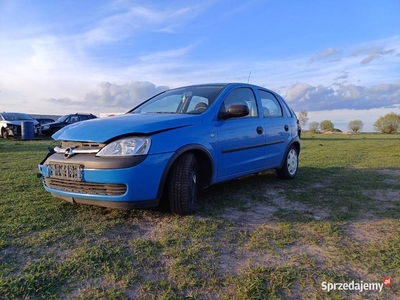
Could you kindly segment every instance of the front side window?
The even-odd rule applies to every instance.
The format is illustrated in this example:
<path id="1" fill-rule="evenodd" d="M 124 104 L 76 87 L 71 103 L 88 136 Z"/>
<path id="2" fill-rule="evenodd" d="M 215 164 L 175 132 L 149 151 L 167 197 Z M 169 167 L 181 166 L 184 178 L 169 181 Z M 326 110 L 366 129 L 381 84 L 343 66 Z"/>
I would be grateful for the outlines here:
<path id="1" fill-rule="evenodd" d="M 188 107 L 188 111 L 189 113 L 197 110 L 203 110 L 207 109 L 209 105 L 209 101 L 207 98 L 200 96 L 193 96 Z"/>
<path id="2" fill-rule="evenodd" d="M 227 113 L 230 106 L 236 104 L 240 104 L 247 105 L 249 109 L 249 115 L 245 116 L 247 117 L 257 117 L 258 115 L 258 110 L 255 98 L 253 91 L 249 88 L 238 88 L 233 91 L 227 96 L 222 105 L 220 109 L 220 113 Z"/>
<path id="3" fill-rule="evenodd" d="M 66 121 L 69 116 L 70 115 L 65 115 L 61 117 L 56 121 L 60 123 L 66 122 Z"/>
<path id="4" fill-rule="evenodd" d="M 273 94 L 269 92 L 261 90 L 259 90 L 259 92 L 263 109 L 263 116 L 266 117 L 283 117 L 282 108 L 280 104 Z"/>
<path id="5" fill-rule="evenodd" d="M 191 86 L 172 90 L 168 90 L 152 98 L 130 111 L 128 113 L 158 113 L 199 114 L 206 110 L 214 101 L 224 87 L 223 85 L 211 85 L 209 86 Z"/>

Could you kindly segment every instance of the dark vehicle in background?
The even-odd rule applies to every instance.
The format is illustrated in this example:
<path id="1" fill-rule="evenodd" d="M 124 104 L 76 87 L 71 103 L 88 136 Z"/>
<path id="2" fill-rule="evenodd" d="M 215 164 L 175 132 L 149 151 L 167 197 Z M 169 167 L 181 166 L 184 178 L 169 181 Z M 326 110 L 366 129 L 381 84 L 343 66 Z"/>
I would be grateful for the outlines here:
<path id="1" fill-rule="evenodd" d="M 40 130 L 40 126 L 38 121 L 33 118 L 29 115 L 24 113 L 6 112 L 2 112 L 0 115 L 0 128 L 1 136 L 4 138 L 21 136 L 21 131 L 22 122 L 29 121 L 33 122 L 34 127 L 34 131 L 36 134 Z"/>
<path id="2" fill-rule="evenodd" d="M 40 123 L 38 124 L 42 125 L 50 123 L 54 123 L 55 121 L 54 119 L 48 118 L 34 118 Z"/>
<path id="3" fill-rule="evenodd" d="M 96 116 L 90 113 L 74 113 L 76 114 L 71 114 L 65 115 L 59 118 L 56 122 L 45 124 L 41 126 L 41 133 L 45 135 L 52 135 L 59 130 L 64 127 L 71 124 L 91 119 L 97 118 Z"/>

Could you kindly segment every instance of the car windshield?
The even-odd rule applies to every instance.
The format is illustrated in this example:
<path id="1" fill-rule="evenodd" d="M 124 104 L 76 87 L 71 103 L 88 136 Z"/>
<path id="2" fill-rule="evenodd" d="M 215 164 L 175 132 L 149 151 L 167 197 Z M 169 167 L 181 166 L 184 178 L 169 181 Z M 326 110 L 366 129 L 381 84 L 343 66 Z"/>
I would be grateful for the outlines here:
<path id="1" fill-rule="evenodd" d="M 22 113 L 3 113 L 2 115 L 4 119 L 4 120 L 9 121 L 29 120 L 33 120 L 34 119 L 30 116 L 26 114 Z"/>
<path id="2" fill-rule="evenodd" d="M 177 89 L 169 90 L 157 95 L 130 111 L 128 113 L 158 113 L 199 114 L 205 111 L 214 101 L 220 92 L 225 87 L 222 85 L 206 85 L 202 86 L 191 86 Z"/>
<path id="3" fill-rule="evenodd" d="M 69 116 L 70 115 L 65 115 L 61 117 L 56 121 L 60 123 L 61 123 L 65 121 Z"/>

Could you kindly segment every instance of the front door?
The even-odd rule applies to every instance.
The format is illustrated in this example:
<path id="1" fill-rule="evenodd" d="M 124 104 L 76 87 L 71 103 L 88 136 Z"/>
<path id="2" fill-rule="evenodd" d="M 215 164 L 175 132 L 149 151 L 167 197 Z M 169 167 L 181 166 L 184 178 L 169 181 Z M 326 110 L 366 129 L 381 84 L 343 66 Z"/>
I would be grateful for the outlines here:
<path id="1" fill-rule="evenodd" d="M 239 88 L 232 91 L 226 98 L 221 107 L 220 112 L 226 112 L 231 104 L 244 104 L 248 106 L 249 110 L 249 115 L 243 117 L 231 118 L 224 120 L 218 120 L 216 124 L 217 130 L 217 181 L 225 180 L 242 175 L 245 175 L 262 169 L 265 165 L 265 132 L 263 127 L 264 121 L 259 112 L 253 91 L 249 88 Z"/>

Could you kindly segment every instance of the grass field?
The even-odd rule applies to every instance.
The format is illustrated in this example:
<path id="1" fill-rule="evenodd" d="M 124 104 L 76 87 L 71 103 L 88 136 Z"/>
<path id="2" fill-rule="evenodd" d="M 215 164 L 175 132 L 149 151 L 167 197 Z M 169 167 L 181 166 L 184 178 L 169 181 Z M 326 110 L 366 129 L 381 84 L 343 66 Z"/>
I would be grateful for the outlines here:
<path id="1" fill-rule="evenodd" d="M 272 171 L 213 186 L 200 194 L 198 211 L 195 216 L 180 217 L 158 210 L 117 210 L 88 206 L 72 205 L 52 197 L 44 191 L 41 180 L 36 177 L 38 164 L 47 152 L 47 147 L 58 145 L 52 140 L 18 141 L 0 139 L 0 299 L 263 299 L 395 299 L 400 293 L 400 135 L 363 134 L 351 135 L 334 135 L 304 134 L 299 171 L 296 180 L 280 181 Z M 327 291 L 322 289 L 322 283 L 381 283 L 385 276 L 390 276 L 394 284 L 379 291 Z"/>

